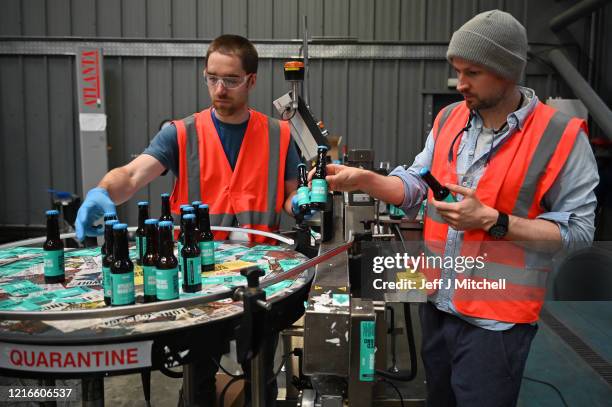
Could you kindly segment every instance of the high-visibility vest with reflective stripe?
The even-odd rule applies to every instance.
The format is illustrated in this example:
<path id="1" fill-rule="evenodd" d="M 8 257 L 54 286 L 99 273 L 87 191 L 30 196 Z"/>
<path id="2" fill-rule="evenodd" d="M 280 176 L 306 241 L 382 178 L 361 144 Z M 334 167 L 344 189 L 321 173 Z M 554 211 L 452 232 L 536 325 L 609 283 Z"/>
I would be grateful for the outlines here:
<path id="1" fill-rule="evenodd" d="M 482 203 L 503 212 L 532 220 L 545 211 L 541 205 L 543 197 L 555 181 L 570 153 L 581 129 L 587 134 L 586 124 L 583 120 L 572 118 L 539 102 L 522 127 L 499 147 L 486 168 L 476 188 L 476 195 Z M 506 288 L 502 290 L 472 290 L 461 287 L 455 289 L 452 301 L 457 311 L 469 316 L 508 322 L 523 323 L 536 321 L 544 299 L 546 281 L 551 262 L 546 258 L 509 241 L 496 241 L 483 230 L 464 231 L 464 241 L 460 254 L 465 257 L 486 259 L 486 267 L 480 268 L 474 267 L 464 273 L 456 273 L 458 282 L 468 279 L 477 282 L 506 280 Z M 469 117 L 469 110 L 464 101 L 445 108 L 435 119 L 433 132 L 435 143 L 431 172 L 443 185 L 447 183 L 457 184 L 456 163 L 460 138 L 455 142 L 452 153 L 453 159 L 449 164 L 448 156 L 453 140 L 465 125 Z M 448 231 L 448 226 L 432 205 L 428 205 L 424 224 L 424 238 L 429 254 L 443 255 Z M 425 268 L 424 273 L 429 281 L 441 277 L 440 268 Z M 428 200 L 433 200 L 431 189 L 428 193 Z"/>
<path id="2" fill-rule="evenodd" d="M 285 164 L 290 138 L 290 130 L 287 122 L 279 121 L 251 109 L 250 116 L 234 170 L 230 166 L 213 122 L 210 108 L 183 119 L 173 122 L 177 129 L 179 156 L 179 173 L 171 197 L 171 210 L 176 214 L 180 213 L 180 205 L 199 200 L 209 205 L 209 211 L 212 225 L 221 226 L 234 226 L 234 219 L 242 227 L 271 232 L 278 231 L 284 200 L 284 186 Z M 250 241 L 272 243 L 276 240 L 260 236 L 249 235 Z M 228 232 L 214 232 L 216 240 L 228 239 Z"/>

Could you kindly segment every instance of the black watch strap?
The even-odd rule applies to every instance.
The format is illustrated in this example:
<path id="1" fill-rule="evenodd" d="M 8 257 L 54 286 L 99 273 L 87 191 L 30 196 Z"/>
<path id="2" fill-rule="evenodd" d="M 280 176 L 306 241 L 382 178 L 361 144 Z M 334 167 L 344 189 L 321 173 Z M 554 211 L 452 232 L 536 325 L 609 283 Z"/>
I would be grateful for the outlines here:
<path id="1" fill-rule="evenodd" d="M 489 229 L 487 233 L 491 236 L 497 239 L 501 239 L 507 234 L 508 230 L 509 221 L 509 217 L 506 213 L 499 212 L 498 218 L 495 224 Z"/>

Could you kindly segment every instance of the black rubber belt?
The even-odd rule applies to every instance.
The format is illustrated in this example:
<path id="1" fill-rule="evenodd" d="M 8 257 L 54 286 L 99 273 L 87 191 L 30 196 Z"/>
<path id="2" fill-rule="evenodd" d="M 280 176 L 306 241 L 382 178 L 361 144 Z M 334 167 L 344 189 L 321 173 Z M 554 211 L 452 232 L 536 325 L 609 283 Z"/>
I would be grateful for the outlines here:
<path id="1" fill-rule="evenodd" d="M 606 382 L 612 387 L 612 365 L 601 356 L 564 324 L 552 314 L 543 307 L 540 313 L 540 319 L 549 327 L 571 348 Z"/>

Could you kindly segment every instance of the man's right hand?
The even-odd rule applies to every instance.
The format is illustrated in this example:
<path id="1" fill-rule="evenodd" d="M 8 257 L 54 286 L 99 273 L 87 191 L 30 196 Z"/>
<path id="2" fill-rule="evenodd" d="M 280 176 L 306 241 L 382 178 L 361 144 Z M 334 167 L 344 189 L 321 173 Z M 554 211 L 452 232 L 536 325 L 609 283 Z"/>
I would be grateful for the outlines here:
<path id="1" fill-rule="evenodd" d="M 335 164 L 329 164 L 325 166 L 327 174 L 326 179 L 329 190 L 340 191 L 346 191 L 348 192 L 363 189 L 361 184 L 362 176 L 365 170 L 358 168 Z M 315 169 L 311 169 L 308 179 L 311 180 L 314 173 Z"/>
<path id="2" fill-rule="evenodd" d="M 115 212 L 116 210 L 115 205 L 111 199 L 106 189 L 100 187 L 96 187 L 88 192 L 85 200 L 78 211 L 75 223 L 76 237 L 79 241 L 83 241 L 86 236 L 98 236 L 104 233 L 103 228 L 93 226 L 93 223 L 100 218 L 107 212 Z"/>

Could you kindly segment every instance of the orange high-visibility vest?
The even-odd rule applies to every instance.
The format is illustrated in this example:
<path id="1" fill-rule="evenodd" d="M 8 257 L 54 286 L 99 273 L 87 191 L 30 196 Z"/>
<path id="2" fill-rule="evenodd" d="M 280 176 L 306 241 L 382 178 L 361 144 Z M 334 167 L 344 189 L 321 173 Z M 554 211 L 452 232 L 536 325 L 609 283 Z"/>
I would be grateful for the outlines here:
<path id="1" fill-rule="evenodd" d="M 180 205 L 199 200 L 209 205 L 211 225 L 224 226 L 234 226 L 234 219 L 242 227 L 271 232 L 278 232 L 284 197 L 285 162 L 290 139 L 290 130 L 287 122 L 279 121 L 256 111 L 250 109 L 250 117 L 234 171 L 230 166 L 213 122 L 210 108 L 181 120 L 174 121 L 177 131 L 179 154 L 179 173 L 170 199 L 172 212 L 180 214 Z M 250 241 L 274 243 L 274 239 L 249 234 Z M 214 233 L 216 240 L 227 239 L 229 233 L 218 231 Z"/>
<path id="2" fill-rule="evenodd" d="M 478 184 L 475 193 L 482 203 L 505 213 L 524 218 L 533 219 L 546 210 L 541 206 L 543 197 L 553 184 L 569 155 L 580 130 L 588 132 L 584 120 L 573 118 L 539 102 L 534 110 L 527 118 L 523 126 L 497 149 Z M 550 261 L 540 258 L 532 264 L 526 264 L 527 250 L 507 240 L 496 241 L 483 230 L 464 231 L 464 241 L 461 251 L 461 256 L 486 259 L 486 268 L 474 267 L 463 273 L 456 272 L 459 288 L 455 289 L 452 300 L 456 310 L 465 315 L 507 322 L 527 323 L 536 321 L 544 300 L 546 281 L 550 268 Z M 447 107 L 437 117 L 434 123 L 433 134 L 435 142 L 431 172 L 443 185 L 447 183 L 457 184 L 456 161 L 460 138 L 453 146 L 453 160 L 449 163 L 449 152 L 453 140 L 465 125 L 469 117 L 469 110 L 464 101 Z M 425 215 L 424 233 L 425 247 L 431 253 L 438 256 L 443 255 L 449 226 L 430 204 Z M 476 290 L 463 287 L 460 282 L 468 279 L 476 282 L 505 280 L 506 288 L 502 290 Z M 432 267 L 422 270 L 429 281 L 440 278 L 441 268 Z M 434 199 L 430 189 L 427 200 Z M 429 290 L 428 295 L 436 291 Z"/>

